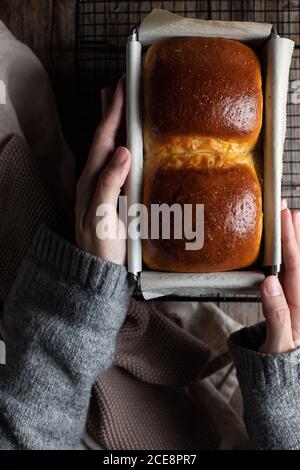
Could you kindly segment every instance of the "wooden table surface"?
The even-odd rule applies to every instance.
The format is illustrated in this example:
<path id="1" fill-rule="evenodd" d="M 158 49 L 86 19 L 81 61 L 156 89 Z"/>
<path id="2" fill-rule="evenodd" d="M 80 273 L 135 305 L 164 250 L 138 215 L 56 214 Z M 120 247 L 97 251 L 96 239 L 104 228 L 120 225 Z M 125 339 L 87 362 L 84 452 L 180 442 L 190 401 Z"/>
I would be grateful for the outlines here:
<path id="1" fill-rule="evenodd" d="M 53 84 L 65 135 L 68 142 L 75 152 L 74 143 L 74 129 L 76 125 L 76 117 L 77 113 L 76 104 L 75 55 L 75 0 L 0 0 L 0 17 L 16 37 L 31 47 L 42 62 L 49 74 Z M 231 303 L 223 302 L 218 305 L 233 318 L 245 325 L 253 324 L 262 318 L 261 303 Z"/>

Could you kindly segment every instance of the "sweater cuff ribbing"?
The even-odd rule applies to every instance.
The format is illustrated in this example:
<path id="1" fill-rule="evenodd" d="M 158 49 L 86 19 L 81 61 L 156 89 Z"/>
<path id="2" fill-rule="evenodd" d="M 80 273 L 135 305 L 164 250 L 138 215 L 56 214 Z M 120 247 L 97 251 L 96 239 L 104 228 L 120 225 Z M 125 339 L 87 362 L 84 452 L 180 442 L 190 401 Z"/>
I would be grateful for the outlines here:
<path id="1" fill-rule="evenodd" d="M 266 326 L 264 322 L 249 328 L 244 328 L 231 335 L 228 342 L 229 348 L 232 354 L 236 366 L 241 388 L 245 387 L 255 389 L 262 390 L 274 387 L 283 387 L 300 381 L 300 348 L 281 354 L 271 354 L 261 353 L 257 351 L 263 342 L 266 334 Z"/>
<path id="2" fill-rule="evenodd" d="M 112 295 L 116 295 L 128 287 L 127 278 L 127 270 L 124 266 L 105 261 L 81 250 L 67 241 L 45 226 L 43 224 L 39 229 L 32 243 L 28 254 L 38 262 L 42 262 L 65 278 L 92 290 L 96 293 L 100 293 L 107 298 Z"/>

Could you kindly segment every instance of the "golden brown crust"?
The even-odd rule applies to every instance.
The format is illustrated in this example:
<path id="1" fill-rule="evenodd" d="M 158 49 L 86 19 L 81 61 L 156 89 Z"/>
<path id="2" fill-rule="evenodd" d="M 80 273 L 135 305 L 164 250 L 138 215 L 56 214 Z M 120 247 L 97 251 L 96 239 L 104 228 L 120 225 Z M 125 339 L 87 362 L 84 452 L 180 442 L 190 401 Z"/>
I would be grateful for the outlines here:
<path id="1" fill-rule="evenodd" d="M 160 167 L 148 173 L 145 181 L 144 202 L 149 208 L 151 204 L 160 204 L 165 203 L 171 205 L 175 203 L 186 204 L 204 204 L 204 245 L 202 249 L 195 251 L 185 250 L 185 244 L 187 240 L 174 240 L 171 229 L 171 240 L 153 240 L 149 239 L 143 241 L 143 255 L 144 261 L 150 268 L 164 271 L 187 272 L 216 272 L 243 268 L 255 262 L 258 256 L 262 229 L 261 189 L 258 179 L 254 171 L 248 165 L 240 165 L 230 168 L 189 168 L 183 165 L 180 170 Z M 149 223 L 151 230 L 151 217 Z"/>
<path id="2" fill-rule="evenodd" d="M 185 250 L 186 240 L 173 239 L 171 229 L 171 240 L 143 240 L 143 261 L 152 269 L 179 272 L 213 272 L 244 268 L 255 262 L 259 254 L 262 230 L 262 202 L 261 189 L 254 163 L 257 159 L 256 146 L 262 123 L 262 98 L 260 64 L 253 51 L 239 42 L 224 39 L 200 38 L 176 38 L 151 46 L 146 55 L 144 66 L 144 134 L 145 156 L 144 183 L 144 202 L 150 211 L 151 204 L 204 204 L 204 247 L 196 251 Z"/>
<path id="3" fill-rule="evenodd" d="M 253 50 L 237 41 L 220 38 L 193 38 L 172 38 L 152 46 L 148 50 L 144 61 L 146 130 L 151 140 L 162 143 L 168 143 L 179 136 L 200 137 L 209 137 L 222 141 L 243 143 L 251 148 L 256 142 L 260 131 L 262 119 L 262 91 L 260 65 L 259 61 Z"/>

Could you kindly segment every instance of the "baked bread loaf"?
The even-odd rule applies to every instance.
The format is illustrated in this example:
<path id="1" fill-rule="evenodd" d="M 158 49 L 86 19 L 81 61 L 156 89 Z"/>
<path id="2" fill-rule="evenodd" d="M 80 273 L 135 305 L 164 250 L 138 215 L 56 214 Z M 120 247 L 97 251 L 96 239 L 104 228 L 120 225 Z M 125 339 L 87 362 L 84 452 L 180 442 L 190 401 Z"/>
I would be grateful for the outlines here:
<path id="1" fill-rule="evenodd" d="M 143 239 L 143 260 L 149 268 L 165 271 L 184 272 L 216 272 L 243 268 L 255 263 L 259 254 L 262 231 L 262 203 L 258 141 L 262 124 L 262 111 L 263 101 L 260 62 L 252 49 L 237 41 L 220 38 L 202 38 L 191 37 L 169 39 L 151 46 L 146 52 L 143 69 L 143 96 L 144 100 L 143 121 L 145 155 L 144 168 L 144 203 L 150 211 L 151 204 L 204 204 L 204 246 L 198 250 L 185 250 L 186 239 L 174 239 L 171 227 L 171 239 Z M 151 229 L 151 216 L 148 223 Z"/>

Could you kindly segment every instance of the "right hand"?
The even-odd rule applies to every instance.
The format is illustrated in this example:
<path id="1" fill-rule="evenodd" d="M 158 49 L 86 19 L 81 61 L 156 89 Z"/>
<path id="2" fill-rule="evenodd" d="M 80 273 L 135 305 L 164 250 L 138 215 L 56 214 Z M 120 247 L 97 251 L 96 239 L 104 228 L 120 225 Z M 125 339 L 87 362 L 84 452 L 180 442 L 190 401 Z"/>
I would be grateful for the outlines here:
<path id="1" fill-rule="evenodd" d="M 287 207 L 285 199 L 282 204 L 281 219 L 281 232 L 283 263 L 283 267 L 278 279 L 276 276 L 268 276 L 263 282 L 261 288 L 261 292 L 263 311 L 266 320 L 267 328 L 266 340 L 258 351 L 265 353 L 283 353 L 291 350 L 300 345 L 300 211 L 290 211 Z"/>

